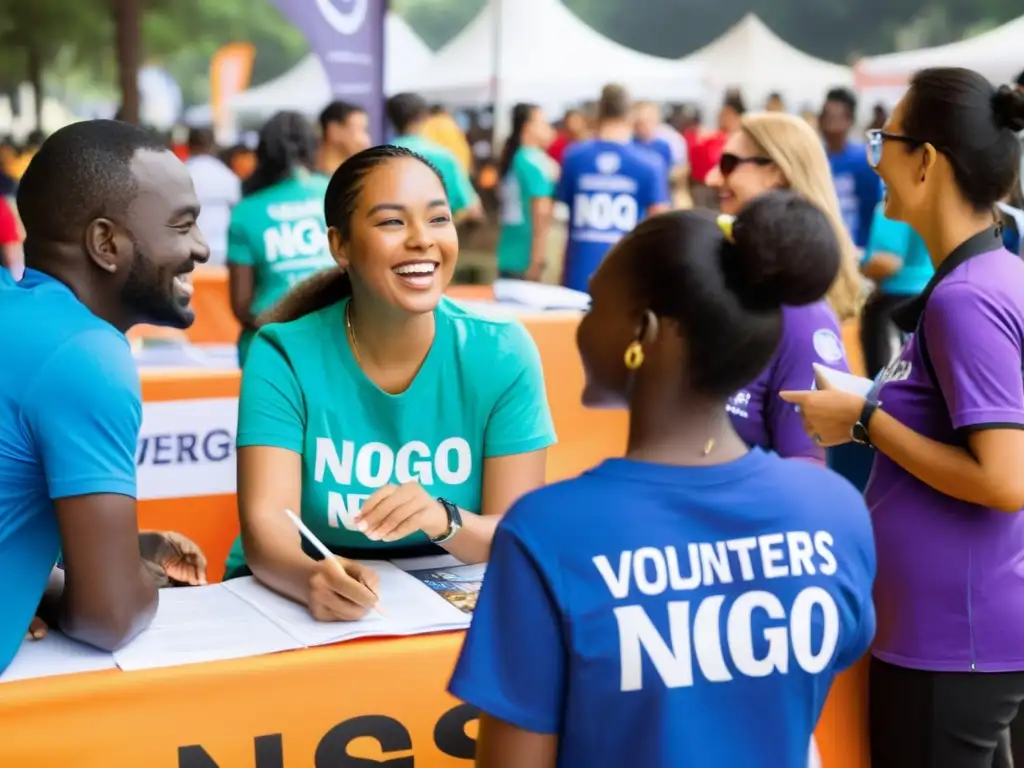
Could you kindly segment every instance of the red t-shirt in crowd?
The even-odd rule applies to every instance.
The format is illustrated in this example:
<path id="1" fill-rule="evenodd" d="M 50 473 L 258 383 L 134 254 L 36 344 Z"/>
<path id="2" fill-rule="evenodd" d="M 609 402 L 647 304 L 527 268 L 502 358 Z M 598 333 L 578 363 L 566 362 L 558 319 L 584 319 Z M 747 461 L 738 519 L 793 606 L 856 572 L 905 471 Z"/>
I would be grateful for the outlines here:
<path id="1" fill-rule="evenodd" d="M 572 141 L 567 134 L 559 133 L 549 146 L 547 150 L 548 154 L 560 165 L 562 164 L 565 152 Z"/>
<path id="2" fill-rule="evenodd" d="M 692 180 L 698 183 L 705 183 L 706 177 L 719 163 L 723 149 L 728 137 L 725 133 L 719 130 L 706 132 L 699 128 L 687 130 L 684 134 L 684 138 L 686 139 Z"/>
<path id="3" fill-rule="evenodd" d="M 4 198 L 0 198 L 0 246 L 16 244 L 20 242 L 21 238 L 17 222 L 13 212 Z"/>

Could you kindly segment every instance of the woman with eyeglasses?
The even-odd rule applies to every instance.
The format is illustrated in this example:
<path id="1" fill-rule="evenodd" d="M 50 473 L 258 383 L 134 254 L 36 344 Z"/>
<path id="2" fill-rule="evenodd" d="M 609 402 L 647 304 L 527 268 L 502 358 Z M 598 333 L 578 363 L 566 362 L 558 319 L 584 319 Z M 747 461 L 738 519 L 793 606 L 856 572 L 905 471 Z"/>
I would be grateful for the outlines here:
<path id="1" fill-rule="evenodd" d="M 856 441 L 877 449 L 865 499 L 871 509 L 879 562 L 875 599 L 879 623 L 870 670 L 872 768 L 992 768 L 999 740 L 1024 699 L 1024 445 L 1024 261 L 1004 248 L 993 211 L 1016 182 L 1021 150 L 1015 133 L 1024 130 L 1024 93 L 994 87 L 977 72 L 947 68 L 919 71 L 883 130 L 869 132 L 869 159 L 887 186 L 886 217 L 910 224 L 923 239 L 937 271 L 923 292 L 893 315 L 898 325 L 912 336 L 866 397 L 835 390 L 785 393 L 784 398 L 800 406 L 808 432 L 826 446 Z"/>
<path id="2" fill-rule="evenodd" d="M 800 118 L 780 113 L 744 114 L 739 129 L 729 137 L 717 168 L 708 175 L 707 183 L 718 190 L 721 212 L 732 215 L 758 196 L 775 189 L 791 189 L 824 211 L 840 245 L 841 258 L 838 274 L 824 299 L 803 306 L 783 307 L 783 338 L 772 359 L 756 379 L 732 396 L 726 407 L 739 433 L 749 445 L 771 450 L 784 457 L 796 457 L 824 463 L 826 452 L 806 435 L 798 411 L 777 396 L 781 390 L 808 388 L 814 381 L 813 363 L 844 371 L 848 368 L 840 330 L 840 321 L 857 316 L 862 294 L 857 252 L 843 221 L 824 148 L 813 129 Z M 794 242 L 795 247 L 811 247 L 798 238 Z"/>

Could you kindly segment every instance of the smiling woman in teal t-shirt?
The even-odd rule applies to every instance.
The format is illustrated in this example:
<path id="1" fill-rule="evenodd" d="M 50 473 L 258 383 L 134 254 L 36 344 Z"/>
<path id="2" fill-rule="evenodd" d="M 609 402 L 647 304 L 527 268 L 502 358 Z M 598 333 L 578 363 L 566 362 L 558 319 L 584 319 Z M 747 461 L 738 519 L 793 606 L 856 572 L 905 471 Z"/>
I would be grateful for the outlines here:
<path id="1" fill-rule="evenodd" d="M 313 616 L 325 620 L 359 618 L 373 602 L 363 585 L 373 574 L 344 559 L 347 576 L 307 555 L 284 510 L 300 510 L 304 522 L 331 550 L 345 557 L 390 557 L 447 551 L 466 562 L 486 561 L 497 520 L 520 495 L 543 484 L 546 448 L 555 441 L 537 349 L 524 327 L 514 318 L 476 314 L 443 297 L 457 259 L 458 245 L 442 183 L 433 167 L 408 150 L 384 145 L 356 155 L 337 170 L 326 195 L 331 251 L 343 270 L 320 274 L 288 295 L 252 342 L 243 376 L 239 410 L 239 497 L 242 537 L 228 559 L 228 577 L 250 570 L 270 587 L 309 606 Z"/>

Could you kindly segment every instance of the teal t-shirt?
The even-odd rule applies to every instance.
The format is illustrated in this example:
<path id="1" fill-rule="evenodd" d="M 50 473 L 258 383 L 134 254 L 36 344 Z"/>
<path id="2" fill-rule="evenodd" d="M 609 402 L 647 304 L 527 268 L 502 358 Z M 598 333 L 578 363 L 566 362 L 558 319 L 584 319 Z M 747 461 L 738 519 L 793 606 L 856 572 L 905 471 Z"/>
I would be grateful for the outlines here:
<path id="1" fill-rule="evenodd" d="M 302 454 L 302 519 L 329 548 L 365 548 L 368 555 L 385 555 L 381 550 L 429 543 L 422 531 L 394 543 L 372 541 L 354 527 L 353 516 L 371 493 L 385 485 L 418 481 L 434 496 L 446 498 L 468 513 L 480 513 L 484 459 L 536 451 L 556 442 L 539 355 L 533 339 L 519 321 L 511 317 L 490 317 L 472 312 L 445 298 L 435 312 L 435 339 L 419 372 L 405 393 L 394 395 L 382 391 L 359 369 L 346 338 L 344 319 L 347 299 L 289 323 L 267 325 L 254 338 L 241 379 L 237 447 L 270 446 Z M 226 565 L 229 576 L 245 563 L 241 544 L 237 540 Z"/>
<path id="2" fill-rule="evenodd" d="M 444 147 L 423 137 L 413 134 L 395 137 L 390 143 L 394 145 L 404 147 L 420 155 L 432 163 L 440 173 L 449 199 L 449 203 L 452 213 L 456 214 L 469 207 L 477 201 L 478 197 L 469 177 L 454 155 Z"/>
<path id="3" fill-rule="evenodd" d="M 312 274 L 335 264 L 329 250 L 323 208 L 328 179 L 320 174 L 304 172 L 242 199 L 233 209 L 229 229 L 227 259 L 229 263 L 251 267 L 254 274 L 254 292 L 250 310 L 255 316 L 272 307 L 296 284 Z M 241 358 L 251 339 L 251 333 L 244 333 L 239 343 Z"/>
<path id="4" fill-rule="evenodd" d="M 498 269 L 504 273 L 523 274 L 530 266 L 533 232 L 531 206 L 535 198 L 553 197 L 556 180 L 550 157 L 544 152 L 534 147 L 520 147 L 514 155 L 511 166 L 501 183 L 501 229 L 497 249 Z"/>
<path id="5" fill-rule="evenodd" d="M 902 268 L 895 274 L 881 281 L 880 290 L 885 294 L 897 296 L 913 296 L 919 294 L 925 287 L 934 273 L 934 268 L 923 240 L 907 223 L 887 219 L 883 214 L 884 203 L 880 203 L 875 211 L 868 241 L 864 253 L 864 261 L 869 260 L 874 253 L 886 252 L 900 257 L 903 261 Z"/>

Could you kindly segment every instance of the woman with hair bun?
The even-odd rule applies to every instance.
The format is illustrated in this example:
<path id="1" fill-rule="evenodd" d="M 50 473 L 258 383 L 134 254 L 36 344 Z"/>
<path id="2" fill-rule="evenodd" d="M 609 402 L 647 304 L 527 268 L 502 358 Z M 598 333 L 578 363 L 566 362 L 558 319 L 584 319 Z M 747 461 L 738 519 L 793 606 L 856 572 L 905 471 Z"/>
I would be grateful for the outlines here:
<path id="1" fill-rule="evenodd" d="M 868 158 L 887 186 L 886 217 L 908 223 L 924 240 L 936 271 L 923 293 L 893 313 L 893 320 L 911 337 L 866 397 L 833 390 L 785 393 L 783 397 L 800 406 L 809 433 L 823 446 L 855 441 L 877 449 L 865 498 L 871 510 L 878 552 L 877 631 L 870 670 L 872 768 L 991 768 L 1001 738 L 1024 698 L 1024 391 L 1024 262 L 1004 248 L 994 211 L 1015 185 L 1022 152 L 1016 133 L 1024 129 L 1024 94 L 1008 87 L 994 88 L 982 75 L 966 69 L 944 68 L 919 71 L 883 129 L 869 131 Z"/>
<path id="2" fill-rule="evenodd" d="M 581 476 L 531 492 L 517 502 L 498 526 L 481 595 L 449 690 L 481 710 L 476 764 L 482 768 L 575 768 L 579 766 L 761 766 L 807 768 L 809 744 L 833 677 L 863 655 L 875 631 L 871 592 L 875 563 L 868 513 L 859 492 L 837 475 L 811 462 L 789 461 L 746 444 L 725 411 L 726 400 L 767 365 L 783 337 L 783 308 L 820 301 L 835 280 L 841 257 L 834 229 L 822 211 L 794 193 L 776 191 L 753 200 L 729 226 L 692 211 L 666 213 L 646 220 L 614 246 L 591 280 L 592 306 L 580 325 L 577 340 L 586 375 L 585 406 L 629 409 L 629 434 L 626 458 L 609 459 Z"/>
<path id="3" fill-rule="evenodd" d="M 726 406 L 740 435 L 750 444 L 774 451 L 783 457 L 825 461 L 825 451 L 807 437 L 797 410 L 779 398 L 778 391 L 807 388 L 814 380 L 813 363 L 846 372 L 848 366 L 839 323 L 857 316 L 862 302 L 862 282 L 859 275 L 857 250 L 844 224 L 827 157 L 818 135 L 801 119 L 783 113 L 744 114 L 738 131 L 729 137 L 719 164 L 708 176 L 708 184 L 718 190 L 723 214 L 734 214 L 760 195 L 775 189 L 791 189 L 815 205 L 826 215 L 839 246 L 839 269 L 824 298 L 799 306 L 784 306 L 782 340 L 768 364 L 730 398 Z"/>
<path id="4" fill-rule="evenodd" d="M 322 203 L 328 182 L 327 177 L 317 172 L 317 141 L 312 125 L 301 115 L 294 112 L 279 112 L 268 120 L 260 132 L 255 172 L 243 184 L 243 199 L 233 208 L 229 227 L 227 256 L 231 307 L 242 328 L 238 344 L 240 365 L 244 364 L 248 348 L 257 327 L 257 316 L 271 308 L 294 286 L 315 272 L 333 266 L 328 245 Z"/>

